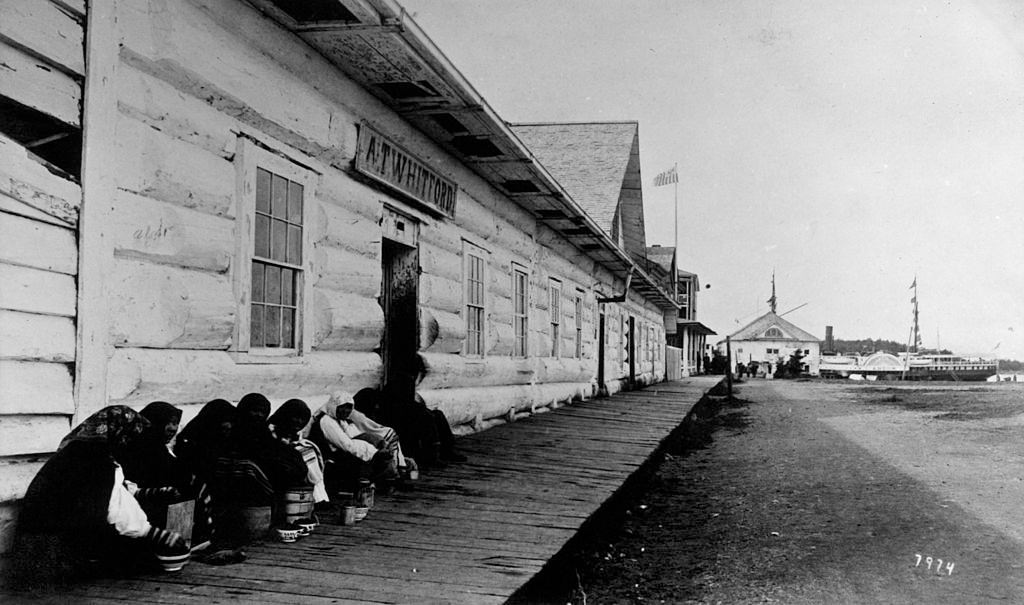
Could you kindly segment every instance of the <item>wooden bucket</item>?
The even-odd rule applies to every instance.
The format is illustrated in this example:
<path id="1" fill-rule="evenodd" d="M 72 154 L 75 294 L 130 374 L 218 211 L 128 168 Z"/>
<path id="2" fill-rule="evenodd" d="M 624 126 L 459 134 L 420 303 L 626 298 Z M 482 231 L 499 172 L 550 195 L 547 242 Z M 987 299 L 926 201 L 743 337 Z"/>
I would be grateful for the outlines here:
<path id="1" fill-rule="evenodd" d="M 283 493 L 278 508 L 279 512 L 278 516 L 279 522 L 286 523 L 293 523 L 300 519 L 313 517 L 314 505 L 313 489 L 311 488 L 294 488 Z"/>

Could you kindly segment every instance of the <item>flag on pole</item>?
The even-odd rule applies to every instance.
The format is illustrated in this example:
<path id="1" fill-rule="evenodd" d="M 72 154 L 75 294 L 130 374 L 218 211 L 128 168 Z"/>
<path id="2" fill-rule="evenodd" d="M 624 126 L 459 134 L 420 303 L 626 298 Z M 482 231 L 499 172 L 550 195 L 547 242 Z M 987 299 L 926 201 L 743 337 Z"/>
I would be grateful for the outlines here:
<path id="1" fill-rule="evenodd" d="M 678 181 L 678 176 L 677 169 L 674 165 L 672 168 L 657 175 L 654 180 L 654 186 L 661 186 L 679 182 Z"/>
<path id="2" fill-rule="evenodd" d="M 913 282 L 909 288 L 910 289 L 916 288 L 917 284 L 916 283 L 916 275 L 913 281 Z"/>

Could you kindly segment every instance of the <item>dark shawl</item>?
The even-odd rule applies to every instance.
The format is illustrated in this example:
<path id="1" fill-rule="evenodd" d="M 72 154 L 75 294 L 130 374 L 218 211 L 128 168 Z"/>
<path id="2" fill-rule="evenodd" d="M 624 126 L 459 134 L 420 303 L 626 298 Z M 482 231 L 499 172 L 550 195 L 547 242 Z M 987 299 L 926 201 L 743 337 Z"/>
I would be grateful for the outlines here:
<path id="1" fill-rule="evenodd" d="M 211 476 L 218 457 L 225 451 L 230 435 L 230 431 L 225 431 L 223 425 L 227 423 L 234 424 L 237 417 L 237 411 L 230 403 L 222 399 L 216 399 L 207 403 L 198 414 L 178 435 L 175 447 L 175 454 L 188 471 L 205 480 Z"/>
<path id="2" fill-rule="evenodd" d="M 26 563 L 25 569 L 14 569 L 15 580 L 24 580 L 29 575 L 48 574 L 57 579 L 76 571 L 75 566 L 101 543 L 113 539 L 116 534 L 106 520 L 115 474 L 116 461 L 126 459 L 137 439 L 149 426 L 145 419 L 126 406 L 110 406 L 99 411 L 85 420 L 62 440 L 57 451 L 44 465 L 31 482 L 22 503 L 14 544 L 14 560 Z"/>
<path id="3" fill-rule="evenodd" d="M 368 387 L 360 390 L 354 395 L 353 400 L 355 409 L 375 421 L 387 425 L 387 423 L 381 422 L 380 409 L 381 392 L 374 388 Z"/>
<path id="4" fill-rule="evenodd" d="M 291 487 L 305 484 L 306 466 L 300 454 L 292 447 L 274 438 L 267 424 L 271 403 L 262 395 L 253 393 L 243 397 L 239 404 L 239 411 L 235 428 L 233 432 L 227 457 L 237 460 L 249 460 L 260 468 L 276 492 L 281 492 Z M 223 462 L 218 462 L 218 468 L 224 467 Z"/>
<path id="5" fill-rule="evenodd" d="M 178 459 L 169 452 L 167 445 L 168 440 L 166 428 L 170 425 L 179 423 L 182 411 L 169 403 L 157 401 L 148 405 L 139 413 L 151 423 L 128 458 L 124 462 L 124 470 L 126 478 L 143 488 L 166 487 L 176 487 L 183 490 L 188 484 L 188 473 Z"/>
<path id="6" fill-rule="evenodd" d="M 239 413 L 252 415 L 266 421 L 270 414 L 271 406 L 270 401 L 263 395 L 259 393 L 249 393 L 240 399 L 237 408 Z"/>
<path id="7" fill-rule="evenodd" d="M 299 436 L 294 430 L 298 427 L 298 434 L 309 422 L 312 415 L 308 405 L 301 399 L 290 399 L 280 406 L 268 420 L 268 424 L 274 427 L 274 434 L 279 438 L 291 441 L 297 440 Z"/>

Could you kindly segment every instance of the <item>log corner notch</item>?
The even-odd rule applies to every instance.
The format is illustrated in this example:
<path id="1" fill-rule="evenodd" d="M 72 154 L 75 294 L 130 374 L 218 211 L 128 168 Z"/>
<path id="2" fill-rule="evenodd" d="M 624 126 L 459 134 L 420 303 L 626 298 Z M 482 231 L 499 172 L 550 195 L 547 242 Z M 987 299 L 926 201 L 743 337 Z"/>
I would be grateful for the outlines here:
<path id="1" fill-rule="evenodd" d="M 622 293 L 618 295 L 607 297 L 597 297 L 596 302 L 601 304 L 608 303 L 618 303 L 625 302 L 628 295 L 634 272 L 635 266 L 631 266 L 627 274 L 625 284 Z"/>

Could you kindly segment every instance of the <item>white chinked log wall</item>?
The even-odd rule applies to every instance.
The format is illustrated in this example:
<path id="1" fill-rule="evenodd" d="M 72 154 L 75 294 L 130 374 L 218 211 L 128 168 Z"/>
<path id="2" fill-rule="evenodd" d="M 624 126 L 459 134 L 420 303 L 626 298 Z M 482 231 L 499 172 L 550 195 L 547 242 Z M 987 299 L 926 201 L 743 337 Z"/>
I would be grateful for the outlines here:
<path id="1" fill-rule="evenodd" d="M 381 222 L 385 202 L 422 218 L 419 242 L 420 266 L 419 299 L 424 329 L 422 350 L 432 370 L 422 387 L 429 404 L 444 409 L 453 424 L 476 430 L 491 419 L 592 394 L 596 375 L 595 284 L 607 293 L 620 286 L 606 273 L 412 128 L 288 32 L 246 5 L 180 0 L 156 16 L 146 2 L 119 4 L 120 60 L 117 70 L 117 131 L 124 151 L 109 238 L 112 242 L 110 340 L 116 349 L 108 364 L 107 402 L 139 406 L 157 398 L 195 409 L 214 396 L 235 400 L 248 391 L 264 391 L 274 402 L 299 396 L 316 405 L 335 389 L 354 390 L 379 384 L 382 369 L 378 353 L 385 320 L 377 299 L 381 293 Z M 310 351 L 293 363 L 240 364 L 229 353 L 237 311 L 231 276 L 237 269 L 233 248 L 236 228 L 235 151 L 239 132 L 317 171 L 316 197 L 307 213 L 306 228 L 311 231 L 312 279 Z M 424 215 L 350 175 L 359 121 L 367 120 L 459 184 L 461 190 L 454 220 Z M 463 240 L 487 250 L 487 351 L 481 358 L 464 357 Z M 531 269 L 530 358 L 512 358 L 511 262 Z M 562 359 L 549 358 L 547 287 L 549 276 L 562 281 Z M 583 298 L 584 359 L 573 359 L 577 288 Z M 628 312 L 660 324 L 660 311 L 639 299 L 631 299 Z M 622 377 L 618 363 L 607 371 L 612 382 Z"/>
<path id="2" fill-rule="evenodd" d="M 48 308 L 2 309 L 2 332 L 43 334 L 57 345 L 31 345 L 0 362 L 15 365 L 27 384 L 53 391 L 4 400 L 0 413 L 15 414 L 18 423 L 5 425 L 45 442 L 51 452 L 74 410 L 79 420 L 104 405 L 125 404 L 137 409 L 157 399 L 183 407 L 186 423 L 206 401 L 219 397 L 235 401 L 249 391 L 263 392 L 276 404 L 296 396 L 317 407 L 336 389 L 351 391 L 381 384 L 382 364 L 377 352 L 384 329 L 381 295 L 381 223 L 386 203 L 419 218 L 421 344 L 432 371 L 421 388 L 428 405 L 442 409 L 459 432 L 478 431 L 502 420 L 592 395 L 597 389 L 596 296 L 618 293 L 623 284 L 439 148 L 299 40 L 247 4 L 217 0 L 116 2 L 117 14 L 103 21 L 118 34 L 105 43 L 117 51 L 105 81 L 107 98 L 117 99 L 105 131 L 116 137 L 115 163 L 104 176 L 111 180 L 109 202 L 89 239 L 103 246 L 83 252 L 103 276 L 101 308 L 90 308 L 89 350 L 106 352 L 88 365 L 75 410 L 68 364 L 74 360 L 75 266 L 27 267 L 0 256 L 0 267 L 17 283 L 37 278 L 71 302 L 52 297 L 37 302 Z M 309 348 L 299 357 L 253 364 L 233 353 L 239 314 L 237 271 L 249 271 L 248 260 L 238 258 L 238 140 L 241 135 L 316 172 L 315 197 L 307 202 L 304 228 L 308 231 L 304 342 Z M 358 125 L 365 119 L 460 187 L 454 219 L 431 217 L 351 175 Z M 466 333 L 463 294 L 463 241 L 487 251 L 486 352 L 477 358 L 462 355 Z M 607 318 L 606 389 L 618 391 L 629 365 L 620 361 L 619 314 L 636 316 L 638 327 L 662 324 L 661 310 L 633 294 L 625 303 L 603 305 Z M 529 357 L 513 358 L 511 263 L 530 270 Z M 561 358 L 550 357 L 548 279 L 562 281 Z M 7 499 L 20 497 L 37 466 L 0 461 L 0 481 Z M 36 220 L 48 230 L 63 231 L 74 254 L 74 226 L 44 210 L 4 220 Z M 657 381 L 664 373 L 637 340 L 636 373 L 641 382 Z M 583 359 L 575 359 L 575 296 L 582 296 Z M 75 190 L 52 196 L 76 209 Z M 0 181 L 0 211 L 13 203 Z M 8 407 L 28 400 L 54 409 Z M 32 424 L 52 417 L 64 422 L 58 427 Z"/>
<path id="3" fill-rule="evenodd" d="M 76 356 L 76 330 L 78 254 L 76 235 L 82 196 L 79 185 L 50 171 L 18 142 L 0 133 L 0 553 L 8 550 L 18 501 L 45 459 L 69 429 L 75 409 L 73 375 Z M 74 128 L 80 128 L 84 63 L 83 40 L 84 1 L 54 3 L 37 0 L 10 0 L 0 4 L 0 96 Z"/>

